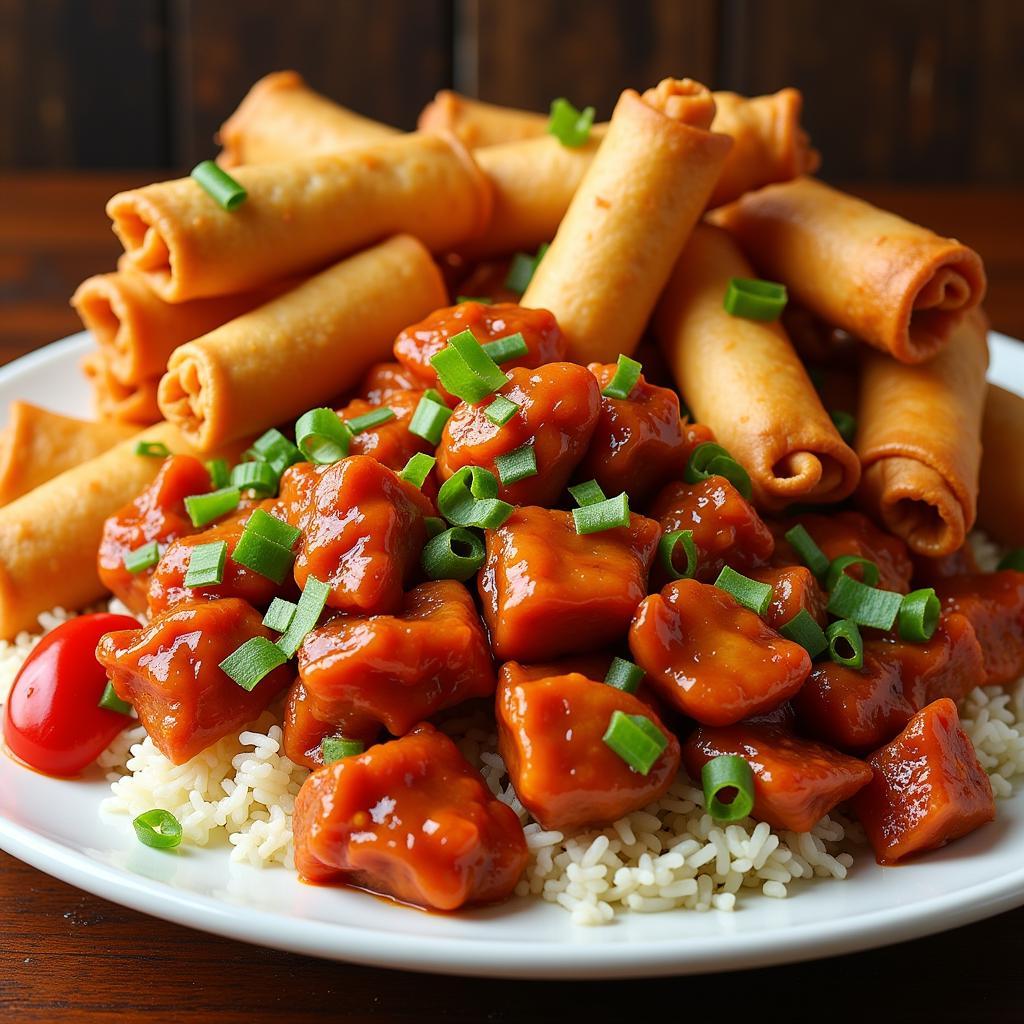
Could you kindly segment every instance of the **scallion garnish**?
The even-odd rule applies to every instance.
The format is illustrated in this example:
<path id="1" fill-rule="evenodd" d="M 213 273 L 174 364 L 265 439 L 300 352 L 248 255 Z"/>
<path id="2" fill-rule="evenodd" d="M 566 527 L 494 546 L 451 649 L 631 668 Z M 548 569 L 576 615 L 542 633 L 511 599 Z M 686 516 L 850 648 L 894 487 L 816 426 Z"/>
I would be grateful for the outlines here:
<path id="1" fill-rule="evenodd" d="M 693 578 L 698 568 L 699 556 L 693 537 L 693 530 L 676 530 L 666 534 L 660 539 L 658 549 L 658 558 L 661 565 L 670 579 Z M 685 569 L 680 571 L 676 563 L 676 552 L 681 548 L 685 557 Z"/>
<path id="2" fill-rule="evenodd" d="M 346 421 L 349 429 L 356 435 L 375 428 L 396 418 L 396 413 L 390 407 L 384 406 L 365 414 Z"/>
<path id="3" fill-rule="evenodd" d="M 602 392 L 603 396 L 614 399 L 627 400 L 638 382 L 642 371 L 643 364 L 621 353 L 618 357 L 616 370 L 612 379 Z"/>
<path id="4" fill-rule="evenodd" d="M 435 445 L 440 444 L 443 428 L 453 412 L 446 404 L 431 397 L 431 391 L 422 396 L 410 420 L 408 427 L 409 432 L 426 440 Z"/>
<path id="5" fill-rule="evenodd" d="M 779 628 L 779 632 L 787 639 L 798 644 L 806 650 L 812 659 L 823 653 L 827 649 L 828 645 L 825 633 L 818 623 L 806 609 L 800 609 L 791 619 Z"/>
<path id="6" fill-rule="evenodd" d="M 848 575 L 846 570 L 854 566 L 860 566 L 862 571 L 862 582 L 869 587 L 876 587 L 880 578 L 878 566 L 870 560 L 860 556 L 852 555 L 843 555 L 832 560 L 825 578 L 825 586 L 827 590 L 833 590 L 841 575 Z"/>
<path id="7" fill-rule="evenodd" d="M 843 410 L 834 410 L 830 412 L 830 416 L 837 430 L 841 437 L 848 445 L 853 443 L 856 433 L 856 418 L 850 413 Z"/>
<path id="8" fill-rule="evenodd" d="M 495 302 L 492 298 L 484 296 L 474 296 L 460 295 L 456 297 L 456 304 L 461 304 L 469 302 L 473 302 L 486 305 L 491 305 Z"/>
<path id="9" fill-rule="evenodd" d="M 251 692 L 259 682 L 271 672 L 287 662 L 288 658 L 277 645 L 262 635 L 256 635 L 247 640 L 218 665 L 242 689 Z"/>
<path id="10" fill-rule="evenodd" d="M 514 511 L 514 506 L 497 498 L 498 482 L 493 473 L 481 467 L 467 466 L 461 468 L 440 487 L 437 500 L 437 508 L 448 521 L 454 525 L 494 529 L 501 525 Z"/>
<path id="11" fill-rule="evenodd" d="M 602 738 L 604 743 L 634 770 L 646 776 L 668 745 L 668 740 L 659 728 L 648 718 L 642 715 L 631 715 L 616 709 L 612 715 L 607 729 Z"/>
<path id="12" fill-rule="evenodd" d="M 297 607 L 295 603 L 276 596 L 272 601 L 262 621 L 265 626 L 279 633 L 284 633 L 288 628 L 295 614 Z"/>
<path id="13" fill-rule="evenodd" d="M 832 590 L 827 607 L 829 612 L 842 619 L 849 619 L 861 626 L 869 627 L 887 631 L 893 627 L 902 602 L 902 594 L 881 590 L 858 581 L 847 575 L 841 573 Z"/>
<path id="14" fill-rule="evenodd" d="M 144 457 L 161 458 L 166 458 L 172 454 L 167 445 L 162 442 L 146 441 L 138 441 L 135 447 L 135 454 Z"/>
<path id="15" fill-rule="evenodd" d="M 236 509 L 241 499 L 241 491 L 236 487 L 225 487 L 205 494 L 188 496 L 184 500 L 184 505 L 194 527 L 201 527 Z"/>
<path id="16" fill-rule="evenodd" d="M 245 523 L 244 531 L 253 532 L 289 550 L 293 547 L 301 534 L 301 530 L 294 526 L 260 508 L 256 508 Z"/>
<path id="17" fill-rule="evenodd" d="M 607 685 L 631 694 L 636 692 L 645 675 L 644 670 L 630 661 L 616 656 L 612 661 L 606 674 L 604 681 Z"/>
<path id="18" fill-rule="evenodd" d="M 124 555 L 124 564 L 126 571 L 132 574 L 137 574 L 155 566 L 159 562 L 160 556 L 159 543 L 155 540 L 144 544 Z"/>
<path id="19" fill-rule="evenodd" d="M 711 759 L 701 769 L 701 780 L 707 813 L 715 820 L 729 822 L 741 820 L 749 815 L 753 809 L 755 796 L 753 772 L 749 763 L 739 755 L 723 754 Z M 725 804 L 719 795 L 728 790 L 735 791 L 732 800 Z"/>
<path id="20" fill-rule="evenodd" d="M 239 183 L 214 162 L 210 160 L 204 160 L 194 167 L 190 175 L 224 211 L 232 212 L 246 200 L 247 192 Z"/>
<path id="21" fill-rule="evenodd" d="M 623 492 L 617 496 L 595 503 L 582 506 L 572 510 L 576 534 L 583 535 L 600 532 L 621 527 L 628 527 L 630 523 L 630 512 L 627 492 Z"/>
<path id="22" fill-rule="evenodd" d="M 815 542 L 803 525 L 797 524 L 784 534 L 785 539 L 793 548 L 802 562 L 820 582 L 825 580 L 830 567 L 830 562 L 828 558 Z"/>
<path id="23" fill-rule="evenodd" d="M 241 491 L 250 491 L 261 497 L 271 497 L 277 494 L 279 483 L 279 476 L 268 463 L 260 461 L 239 462 L 231 471 L 230 486 Z"/>
<path id="24" fill-rule="evenodd" d="M 999 562 L 997 566 L 997 571 L 1011 570 L 1015 571 L 1024 572 L 1024 548 L 1018 548 L 1008 552 Z"/>
<path id="25" fill-rule="evenodd" d="M 303 460 L 304 456 L 297 446 L 275 428 L 271 428 L 258 438 L 245 454 L 253 459 L 268 463 L 279 476 L 290 466 Z"/>
<path id="26" fill-rule="evenodd" d="M 510 452 L 495 457 L 495 464 L 501 483 L 507 487 L 521 480 L 537 475 L 538 471 L 535 450 L 532 444 L 528 443 Z"/>
<path id="27" fill-rule="evenodd" d="M 364 753 L 365 745 L 361 741 L 349 739 L 342 736 L 328 736 L 321 741 L 321 751 L 324 765 L 329 765 L 345 757 L 358 755 Z"/>
<path id="28" fill-rule="evenodd" d="M 725 565 L 716 580 L 714 585 L 730 594 L 742 605 L 762 617 L 767 613 L 773 594 L 773 588 L 768 584 L 748 578 Z"/>
<path id="29" fill-rule="evenodd" d="M 211 481 L 211 487 L 215 490 L 224 488 L 230 486 L 230 469 L 226 460 L 222 458 L 216 458 L 206 462 L 206 467 L 209 473 Z"/>
<path id="30" fill-rule="evenodd" d="M 417 488 L 422 488 L 426 480 L 436 463 L 436 458 L 421 452 L 412 455 L 398 475 Z"/>
<path id="31" fill-rule="evenodd" d="M 508 384 L 508 377 L 484 350 L 470 330 L 466 330 L 449 338 L 447 346 L 430 358 L 430 362 L 438 374 L 438 379 L 445 390 L 465 401 L 473 403 L 479 401 Z"/>
<path id="32" fill-rule="evenodd" d="M 285 634 L 277 640 L 277 645 L 288 658 L 294 656 L 303 639 L 316 625 L 330 592 L 330 586 L 311 575 L 307 579 L 291 622 Z"/>
<path id="33" fill-rule="evenodd" d="M 247 568 L 279 585 L 283 582 L 292 567 L 295 556 L 290 549 L 267 538 L 256 531 L 245 529 L 242 533 L 231 556 L 232 561 Z"/>
<path id="34" fill-rule="evenodd" d="M 150 847 L 160 849 L 171 849 L 180 845 L 182 838 L 182 826 L 176 817 L 165 809 L 156 808 L 142 813 L 133 819 L 133 827 L 140 842 Z"/>
<path id="35" fill-rule="evenodd" d="M 581 111 L 563 96 L 552 101 L 547 129 L 548 133 L 553 135 L 566 147 L 577 148 L 585 144 L 589 138 L 595 115 L 595 108 L 589 105 Z"/>
<path id="36" fill-rule="evenodd" d="M 898 633 L 901 639 L 908 642 L 919 643 L 928 641 L 934 634 L 939 622 L 941 611 L 941 604 L 933 588 L 922 588 L 909 593 L 902 598 L 897 618 Z"/>
<path id="37" fill-rule="evenodd" d="M 726 311 L 731 315 L 742 318 L 763 321 L 772 321 L 778 319 L 787 303 L 787 291 L 784 285 L 768 281 L 753 279 L 731 278 L 723 302 Z"/>
<path id="38" fill-rule="evenodd" d="M 684 473 L 684 481 L 691 483 L 697 483 L 713 475 L 721 476 L 729 480 L 745 499 L 749 501 L 752 494 L 752 487 L 749 475 L 743 467 L 730 455 L 726 449 L 714 442 L 705 442 L 698 445 L 690 455 Z"/>
<path id="39" fill-rule="evenodd" d="M 130 715 L 132 711 L 132 705 L 118 697 L 112 683 L 108 681 L 98 703 L 98 707 L 124 715 Z"/>
<path id="40" fill-rule="evenodd" d="M 432 538 L 443 532 L 447 529 L 447 524 L 443 518 L 434 516 L 426 516 L 424 520 L 428 538 Z"/>
<path id="41" fill-rule="evenodd" d="M 861 669 L 863 665 L 863 641 L 857 623 L 849 619 L 840 619 L 829 625 L 825 632 L 830 657 L 833 662 L 854 669 Z"/>
<path id="42" fill-rule="evenodd" d="M 463 582 L 471 578 L 481 567 L 485 559 L 485 546 L 479 536 L 466 527 L 452 527 L 432 537 L 424 547 L 421 556 L 421 566 L 429 579 L 450 579 Z"/>
<path id="43" fill-rule="evenodd" d="M 504 282 L 505 288 L 519 295 L 523 294 L 529 285 L 538 266 L 549 247 L 549 243 L 542 243 L 534 256 L 521 252 L 516 253 L 512 260 Z"/>
<path id="44" fill-rule="evenodd" d="M 606 500 L 606 496 L 596 480 L 593 479 L 568 488 L 569 493 L 580 507 L 593 505 Z"/>
<path id="45" fill-rule="evenodd" d="M 226 557 L 227 545 L 224 540 L 197 545 L 192 549 L 183 582 L 185 587 L 191 588 L 215 585 L 222 583 Z"/>
<path id="46" fill-rule="evenodd" d="M 529 354 L 529 349 L 522 334 L 519 332 L 482 344 L 480 348 L 497 364 L 502 364 L 511 360 L 524 357 Z"/>
<path id="47" fill-rule="evenodd" d="M 501 426 L 508 422 L 520 408 L 517 404 L 499 393 L 483 412 L 486 418 L 496 425 Z"/>
<path id="48" fill-rule="evenodd" d="M 345 423 L 334 410 L 322 407 L 309 410 L 298 419 L 295 425 L 295 430 L 298 449 L 308 461 L 318 464 L 333 464 L 348 455 L 353 434 L 349 424 Z"/>

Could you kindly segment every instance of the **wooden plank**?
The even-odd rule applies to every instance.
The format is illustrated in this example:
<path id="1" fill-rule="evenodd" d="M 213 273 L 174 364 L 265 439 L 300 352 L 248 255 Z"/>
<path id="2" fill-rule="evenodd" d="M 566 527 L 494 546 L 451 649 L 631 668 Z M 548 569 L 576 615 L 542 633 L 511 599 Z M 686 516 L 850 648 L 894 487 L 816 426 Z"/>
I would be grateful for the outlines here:
<path id="1" fill-rule="evenodd" d="M 641 90 L 668 76 L 689 76 L 709 83 L 715 76 L 715 0 L 636 0 L 628 4 L 612 0 L 520 0 L 514 3 L 497 3 L 490 0 L 464 0 L 458 5 L 456 88 L 492 102 L 545 111 L 553 98 L 564 95 L 580 106 L 594 105 L 600 118 L 608 117 L 621 90 L 629 85 Z"/>
<path id="2" fill-rule="evenodd" d="M 163 38 L 162 1 L 153 0 L 0 0 L 0 167 L 17 168 L 71 166 L 81 168 L 158 166 L 166 162 L 164 119 Z"/>
<path id="3" fill-rule="evenodd" d="M 178 116 L 176 154 L 178 165 L 189 166 L 212 153 L 214 133 L 256 79 L 271 71 L 292 68 L 303 74 L 313 87 L 341 103 L 367 115 L 404 128 L 413 128 L 419 110 L 435 91 L 449 83 L 451 59 L 450 0 L 353 0 L 325 5 L 321 0 L 249 0 L 244 4 L 211 3 L 206 0 L 171 0 L 174 106 Z"/>

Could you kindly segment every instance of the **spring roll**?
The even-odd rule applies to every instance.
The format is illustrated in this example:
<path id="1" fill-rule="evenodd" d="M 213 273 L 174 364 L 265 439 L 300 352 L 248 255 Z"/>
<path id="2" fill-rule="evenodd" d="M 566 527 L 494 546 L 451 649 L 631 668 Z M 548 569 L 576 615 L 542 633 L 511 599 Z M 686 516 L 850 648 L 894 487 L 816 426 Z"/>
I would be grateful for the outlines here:
<path id="1" fill-rule="evenodd" d="M 162 460 L 135 455 L 137 440 L 161 441 L 174 453 L 191 451 L 177 431 L 164 422 L 132 437 L 45 482 L 0 509 L 0 639 L 9 639 L 22 630 L 34 629 L 39 614 L 57 606 L 74 610 L 99 599 L 105 593 L 96 570 L 96 554 L 105 519 L 133 498 L 154 479 Z"/>
<path id="2" fill-rule="evenodd" d="M 83 358 L 81 365 L 82 371 L 93 388 L 94 407 L 99 418 L 134 424 L 138 427 L 157 423 L 163 418 L 157 404 L 157 390 L 160 378 L 159 374 L 145 377 L 130 385 L 123 384 L 112 374 L 104 351 L 95 351 Z"/>
<path id="3" fill-rule="evenodd" d="M 257 291 L 174 304 L 164 302 L 151 290 L 142 277 L 131 273 L 117 272 L 91 276 L 79 286 L 70 301 L 84 325 L 94 336 L 112 375 L 121 384 L 128 386 L 164 373 L 168 359 L 175 348 L 264 303 L 284 289 L 276 284 Z"/>
<path id="4" fill-rule="evenodd" d="M 279 278 L 311 270 L 395 233 L 409 233 L 435 252 L 454 247 L 481 231 L 490 215 L 490 185 L 458 141 L 441 135 L 407 135 L 371 147 L 288 162 L 239 168 L 235 176 L 249 196 L 233 213 L 223 210 L 191 177 L 119 193 L 108 202 L 107 211 L 124 246 L 126 268 L 143 275 L 152 289 L 165 301 L 174 303 L 257 288 Z"/>
<path id="5" fill-rule="evenodd" d="M 271 72 L 254 84 L 237 109 L 220 128 L 217 139 L 223 148 L 217 162 L 228 169 L 244 164 L 271 163 L 374 144 L 399 134 L 399 130 L 355 113 L 312 91 L 296 71 Z"/>
<path id="6" fill-rule="evenodd" d="M 763 276 L 785 283 L 794 298 L 825 320 L 905 363 L 918 363 L 933 357 L 948 341 L 963 315 L 981 302 L 987 285 L 982 261 L 974 251 L 955 240 L 943 237 L 810 178 L 805 177 L 750 193 L 715 214 L 715 220 L 735 235 Z"/>
<path id="7" fill-rule="evenodd" d="M 706 204 L 732 141 L 709 130 L 715 105 L 707 88 L 691 81 L 667 79 L 641 96 L 628 88 L 622 93 L 604 140 L 577 191 L 546 255 L 538 266 L 521 302 L 525 306 L 553 311 L 567 339 L 569 358 L 579 363 L 614 362 L 619 353 L 633 352 L 675 261 Z"/>
<path id="8" fill-rule="evenodd" d="M 1024 437 L 1024 397 L 989 383 L 982 422 L 982 453 L 978 502 L 978 524 L 996 540 L 1009 547 L 1024 546 L 1024 463 L 1020 456 L 1020 445 Z"/>
<path id="9" fill-rule="evenodd" d="M 61 415 L 17 399 L 11 404 L 6 428 L 0 432 L 0 506 L 7 504 L 48 480 L 71 468 L 96 456 L 137 432 L 137 427 L 112 421 L 90 422 Z"/>
<path id="10" fill-rule="evenodd" d="M 653 321 L 656 335 L 677 384 L 697 422 L 708 425 L 722 445 L 749 471 L 757 507 L 773 512 L 795 502 L 836 502 L 852 494 L 860 474 L 860 464 L 854 452 L 844 443 L 824 408 L 786 333 L 779 324 L 731 316 L 722 304 L 731 277 L 751 277 L 753 272 L 733 239 L 719 228 L 698 224 L 674 270 Z"/>
<path id="11" fill-rule="evenodd" d="M 410 236 L 397 236 L 329 268 L 276 299 L 180 347 L 173 354 L 159 388 L 159 404 L 168 421 L 178 425 L 187 439 L 203 452 L 294 417 L 357 385 L 371 364 L 389 357 L 394 336 L 403 328 L 448 303 L 442 275 L 423 244 Z"/>
<path id="12" fill-rule="evenodd" d="M 962 545 L 975 520 L 981 450 L 981 423 L 986 390 L 985 377 L 988 359 L 986 318 L 979 309 L 962 318 L 945 348 L 928 363 L 910 366 L 868 351 L 863 356 L 856 448 L 864 470 L 857 498 L 864 508 L 920 555 L 938 557 L 952 553 Z"/>
<path id="13" fill-rule="evenodd" d="M 448 131 L 455 135 L 470 149 L 534 138 L 545 133 L 549 119 L 546 115 L 488 103 L 462 95 L 450 90 L 442 90 L 423 108 L 418 120 L 419 131 Z"/>

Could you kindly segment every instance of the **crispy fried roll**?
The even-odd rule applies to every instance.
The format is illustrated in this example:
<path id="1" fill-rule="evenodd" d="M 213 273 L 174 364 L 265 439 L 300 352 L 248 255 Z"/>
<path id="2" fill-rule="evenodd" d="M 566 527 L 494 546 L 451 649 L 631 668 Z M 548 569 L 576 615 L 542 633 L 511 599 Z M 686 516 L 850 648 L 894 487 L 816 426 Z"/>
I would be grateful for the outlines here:
<path id="1" fill-rule="evenodd" d="M 1024 546 L 1024 462 L 1021 458 L 1020 447 L 1024 437 L 1024 397 L 990 384 L 987 389 L 982 426 L 982 454 L 978 503 L 978 524 L 997 540 L 1008 546 Z"/>
<path id="2" fill-rule="evenodd" d="M 142 426 L 154 424 L 162 419 L 157 403 L 157 389 L 160 378 L 160 373 L 142 378 L 132 384 L 123 384 L 112 374 L 106 355 L 102 350 L 89 353 L 82 361 L 81 369 L 93 388 L 94 406 L 99 417 Z"/>
<path id="3" fill-rule="evenodd" d="M 418 120 L 418 128 L 422 131 L 447 131 L 455 135 L 468 147 L 472 149 L 533 138 L 543 134 L 547 129 L 548 117 L 542 114 L 488 103 L 462 95 L 450 90 L 442 90 L 423 108 Z"/>

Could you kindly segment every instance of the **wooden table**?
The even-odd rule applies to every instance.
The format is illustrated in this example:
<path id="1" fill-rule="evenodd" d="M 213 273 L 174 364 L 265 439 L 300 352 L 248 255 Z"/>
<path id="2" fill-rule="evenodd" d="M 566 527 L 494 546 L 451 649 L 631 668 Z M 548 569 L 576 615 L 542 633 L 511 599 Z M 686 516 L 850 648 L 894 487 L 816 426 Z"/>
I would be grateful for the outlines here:
<path id="1" fill-rule="evenodd" d="M 645 1016 L 654 1009 L 698 1021 L 726 1008 L 720 993 L 735 1000 L 758 997 L 798 1015 L 821 1004 L 829 1020 L 859 1019 L 863 1013 L 884 1013 L 887 1019 L 953 1022 L 1008 1021 L 1021 1017 L 1019 978 L 1024 955 L 1024 909 L 938 936 L 846 958 L 709 978 L 592 984 L 448 979 L 343 965 L 252 947 L 164 923 L 80 892 L 0 853 L 0 1021 L 45 1024 L 151 1018 L 158 1021 L 229 1022 L 306 1020 L 504 1022 L 593 1019 Z M 0 190 L 0 364 L 78 328 L 66 300 L 81 277 L 111 268 L 119 251 L 102 211 L 104 200 L 116 190 L 152 178 L 140 175 L 7 178 Z M 866 197 L 974 245 L 985 256 L 990 282 L 988 308 L 996 328 L 1024 338 L 1024 253 L 1018 232 L 1024 223 L 1024 191 L 980 192 L 957 190 L 860 188 Z"/>

